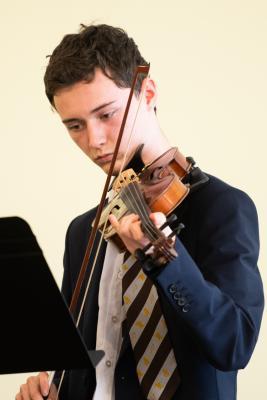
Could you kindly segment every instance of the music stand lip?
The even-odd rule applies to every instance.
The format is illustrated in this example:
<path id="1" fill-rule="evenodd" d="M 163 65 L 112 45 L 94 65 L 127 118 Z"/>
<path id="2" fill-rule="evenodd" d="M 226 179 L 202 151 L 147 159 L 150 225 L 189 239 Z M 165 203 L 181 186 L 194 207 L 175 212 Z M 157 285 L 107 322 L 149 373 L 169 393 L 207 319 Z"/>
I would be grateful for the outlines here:
<path id="1" fill-rule="evenodd" d="M 79 331 L 76 327 L 72 317 L 56 283 L 35 237 L 29 225 L 23 218 L 11 217 L 0 218 L 0 272 L 1 276 L 0 301 L 1 324 L 0 337 L 0 374 L 56 370 L 81 369 L 95 367 L 104 355 L 103 351 L 88 350 Z"/>

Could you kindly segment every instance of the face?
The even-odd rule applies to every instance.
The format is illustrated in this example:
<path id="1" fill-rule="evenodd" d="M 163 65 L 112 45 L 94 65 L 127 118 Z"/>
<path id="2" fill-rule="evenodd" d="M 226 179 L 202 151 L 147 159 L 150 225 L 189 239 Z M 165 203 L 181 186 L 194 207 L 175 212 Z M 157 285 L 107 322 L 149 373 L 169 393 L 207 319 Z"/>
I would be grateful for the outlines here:
<path id="1" fill-rule="evenodd" d="M 129 88 L 120 88 L 110 79 L 103 74 L 101 70 L 96 70 L 94 80 L 89 83 L 82 81 L 58 91 L 54 97 L 55 107 L 68 131 L 72 139 L 87 156 L 107 173 L 109 169 L 116 143 L 130 90 Z M 138 119 L 134 126 L 132 138 L 128 147 L 128 143 L 138 106 L 138 100 L 134 95 L 131 106 L 114 170 L 115 175 L 119 172 L 124 160 L 124 156 L 127 149 L 127 154 L 125 164 L 131 158 L 139 144 L 145 142 L 144 133 L 149 120 L 146 108 L 141 106 L 138 115 Z"/>

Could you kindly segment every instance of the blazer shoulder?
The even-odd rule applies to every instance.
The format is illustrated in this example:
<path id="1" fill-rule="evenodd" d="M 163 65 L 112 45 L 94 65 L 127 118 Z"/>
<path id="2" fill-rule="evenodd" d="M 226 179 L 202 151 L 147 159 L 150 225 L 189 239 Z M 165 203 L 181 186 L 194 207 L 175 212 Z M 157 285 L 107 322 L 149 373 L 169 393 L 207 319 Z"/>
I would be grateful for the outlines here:
<path id="1" fill-rule="evenodd" d="M 97 211 L 97 207 L 94 207 L 88 211 L 75 217 L 70 223 L 67 230 L 67 236 L 69 235 L 73 235 L 77 236 L 81 235 L 86 236 L 91 229 L 91 225 L 95 217 Z"/>
<path id="2" fill-rule="evenodd" d="M 212 207 L 214 203 L 224 204 L 225 206 L 232 205 L 233 207 L 243 205 L 253 209 L 256 211 L 256 208 L 253 201 L 247 193 L 240 189 L 235 187 L 212 175 L 206 174 L 210 180 L 197 191 L 191 195 L 191 203 L 196 204 L 203 208 L 208 208 Z"/>

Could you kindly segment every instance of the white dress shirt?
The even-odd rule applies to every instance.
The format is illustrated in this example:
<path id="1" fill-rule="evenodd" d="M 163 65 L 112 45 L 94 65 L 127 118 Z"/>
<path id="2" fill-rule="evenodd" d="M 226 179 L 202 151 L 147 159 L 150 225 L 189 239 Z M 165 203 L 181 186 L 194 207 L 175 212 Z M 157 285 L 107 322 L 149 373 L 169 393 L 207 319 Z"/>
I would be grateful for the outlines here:
<path id="1" fill-rule="evenodd" d="M 96 350 L 104 350 L 105 355 L 96 368 L 96 389 L 94 395 L 94 400 L 115 400 L 114 375 L 115 369 L 122 342 L 122 337 L 121 328 L 122 322 L 125 317 L 123 312 L 122 303 L 122 275 L 121 266 L 123 262 L 123 254 L 119 253 L 116 246 L 110 241 L 108 241 L 100 284 L 98 302 L 99 300 L 99 308 L 96 345 Z"/>

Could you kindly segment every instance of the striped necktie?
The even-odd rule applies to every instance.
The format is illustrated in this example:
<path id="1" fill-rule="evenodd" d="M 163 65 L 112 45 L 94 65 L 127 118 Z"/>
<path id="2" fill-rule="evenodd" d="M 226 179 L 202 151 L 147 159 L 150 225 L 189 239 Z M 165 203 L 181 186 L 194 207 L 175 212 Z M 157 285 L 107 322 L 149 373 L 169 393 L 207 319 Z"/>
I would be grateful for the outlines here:
<path id="1" fill-rule="evenodd" d="M 142 270 L 140 263 L 135 257 L 129 256 L 122 266 L 123 275 L 122 282 L 122 287 L 123 301 L 126 314 L 126 322 L 135 359 L 137 375 L 146 400 L 171 400 L 180 383 L 180 378 L 175 358 L 164 317 L 162 313 L 156 288 Z"/>

